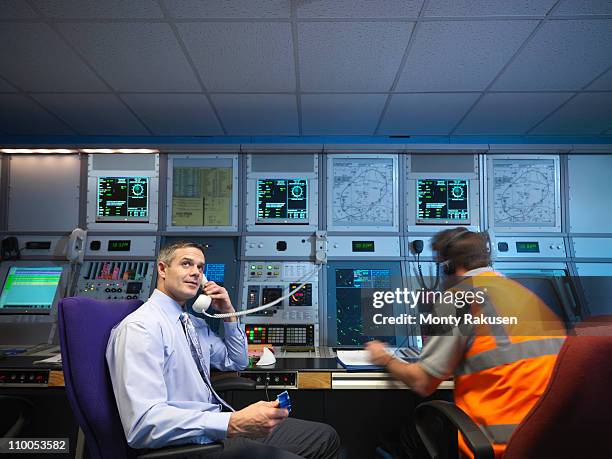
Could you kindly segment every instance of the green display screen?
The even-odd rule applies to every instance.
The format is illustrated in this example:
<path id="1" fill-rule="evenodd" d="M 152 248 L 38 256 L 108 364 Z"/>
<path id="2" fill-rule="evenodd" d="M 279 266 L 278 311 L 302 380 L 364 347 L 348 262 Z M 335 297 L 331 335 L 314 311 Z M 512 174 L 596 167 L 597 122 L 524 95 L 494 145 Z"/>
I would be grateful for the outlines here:
<path id="1" fill-rule="evenodd" d="M 109 240 L 108 245 L 108 251 L 130 251 L 131 241 L 129 240 Z"/>
<path id="2" fill-rule="evenodd" d="M 539 243 L 537 242 L 516 242 L 516 249 L 518 253 L 538 253 L 540 252 L 539 247 Z"/>
<path id="3" fill-rule="evenodd" d="M 374 252 L 375 248 L 374 241 L 352 241 L 352 251 L 355 252 Z"/>

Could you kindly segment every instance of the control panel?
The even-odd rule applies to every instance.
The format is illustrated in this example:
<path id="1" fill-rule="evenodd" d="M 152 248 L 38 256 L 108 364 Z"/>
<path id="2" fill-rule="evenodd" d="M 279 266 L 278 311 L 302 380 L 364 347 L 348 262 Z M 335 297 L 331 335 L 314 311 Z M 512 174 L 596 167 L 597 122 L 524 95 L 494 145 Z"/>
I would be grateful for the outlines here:
<path id="1" fill-rule="evenodd" d="M 49 382 L 49 370 L 21 369 L 0 369 L 0 387 L 46 387 Z"/>
<path id="2" fill-rule="evenodd" d="M 257 330 L 251 329 L 254 333 L 259 333 L 259 339 L 266 339 L 260 344 L 269 344 L 307 346 L 317 346 L 319 297 L 319 284 L 317 268 L 312 262 L 266 261 L 247 261 L 244 265 L 244 284 L 242 302 L 242 309 L 252 309 L 286 296 L 305 282 L 302 287 L 276 305 L 264 310 L 245 316 L 243 320 L 247 327 L 254 325 L 260 326 Z"/>
<path id="3" fill-rule="evenodd" d="M 565 244 L 562 237 L 543 237 L 537 236 L 515 237 L 509 237 L 501 236 L 495 238 L 492 249 L 496 259 L 511 258 L 566 258 L 566 253 Z"/>
<path id="4" fill-rule="evenodd" d="M 299 347 L 314 348 L 315 334 L 314 325 L 310 324 L 304 325 L 295 324 L 287 325 L 280 325 L 246 324 L 245 329 L 249 344 L 267 344 L 275 346 L 292 347 Z"/>
<path id="5" fill-rule="evenodd" d="M 150 261 L 88 261 L 83 264 L 77 284 L 76 294 L 80 296 L 86 296 L 101 300 L 109 299 L 114 300 L 139 299 L 146 301 L 150 294 L 152 277 L 154 270 L 154 262 Z"/>
<path id="6" fill-rule="evenodd" d="M 243 371 L 239 373 L 239 376 L 250 379 L 256 383 L 256 388 L 261 389 L 261 388 L 282 389 L 297 389 L 297 372 L 292 371 L 288 372 L 279 371 L 279 372 L 244 371 Z"/>

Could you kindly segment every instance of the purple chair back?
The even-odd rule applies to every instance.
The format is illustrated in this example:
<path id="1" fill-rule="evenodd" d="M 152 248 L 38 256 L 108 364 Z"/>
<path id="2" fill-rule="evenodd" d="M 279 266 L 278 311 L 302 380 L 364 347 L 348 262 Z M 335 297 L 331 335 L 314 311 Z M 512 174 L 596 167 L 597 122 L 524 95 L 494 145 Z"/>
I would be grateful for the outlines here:
<path id="1" fill-rule="evenodd" d="M 107 366 L 105 355 L 106 348 L 111 329 L 125 317 L 135 310 L 143 303 L 139 300 L 115 301 L 100 301 L 84 297 L 70 297 L 62 300 L 59 305 L 58 315 L 62 362 L 67 396 L 76 419 L 84 433 L 90 457 L 119 459 L 133 456 L 127 444 L 119 416 Z"/>

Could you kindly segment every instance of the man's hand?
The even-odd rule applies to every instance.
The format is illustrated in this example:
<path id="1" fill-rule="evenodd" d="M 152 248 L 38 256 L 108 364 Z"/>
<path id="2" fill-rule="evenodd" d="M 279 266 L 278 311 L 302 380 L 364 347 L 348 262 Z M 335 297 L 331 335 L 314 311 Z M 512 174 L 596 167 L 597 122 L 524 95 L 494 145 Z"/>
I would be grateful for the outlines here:
<path id="1" fill-rule="evenodd" d="M 232 304 L 227 291 L 225 288 L 218 285 L 214 281 L 210 281 L 205 284 L 203 289 L 205 294 L 210 296 L 212 300 L 211 304 L 215 310 L 221 313 L 225 313 L 236 312 Z M 234 321 L 238 319 L 234 318 L 229 318 L 223 320 L 230 321 Z"/>
<path id="2" fill-rule="evenodd" d="M 287 418 L 289 413 L 287 409 L 279 408 L 279 401 L 268 402 L 260 401 L 231 414 L 227 432 L 227 437 L 233 437 L 238 436 L 252 438 L 259 438 L 267 436 L 273 429 Z"/>
<path id="3" fill-rule="evenodd" d="M 376 365 L 382 366 L 386 366 L 392 358 L 392 355 L 388 352 L 385 344 L 379 341 L 375 340 L 365 344 L 365 348 L 369 353 L 371 362 Z"/>

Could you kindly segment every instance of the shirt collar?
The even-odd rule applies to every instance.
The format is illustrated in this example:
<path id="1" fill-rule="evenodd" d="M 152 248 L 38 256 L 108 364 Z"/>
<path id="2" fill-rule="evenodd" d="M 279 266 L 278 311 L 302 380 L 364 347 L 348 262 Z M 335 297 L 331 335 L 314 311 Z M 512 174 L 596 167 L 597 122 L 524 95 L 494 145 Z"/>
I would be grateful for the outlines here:
<path id="1" fill-rule="evenodd" d="M 184 311 L 183 307 L 174 300 L 164 293 L 157 289 L 155 289 L 149 300 L 154 302 L 155 304 L 159 305 L 164 314 L 173 322 L 179 321 L 180 315 Z"/>
<path id="2" fill-rule="evenodd" d="M 494 272 L 494 269 L 491 267 L 480 267 L 482 268 L 478 268 L 470 270 L 464 273 L 461 277 L 469 277 L 477 275 L 486 272 Z"/>

